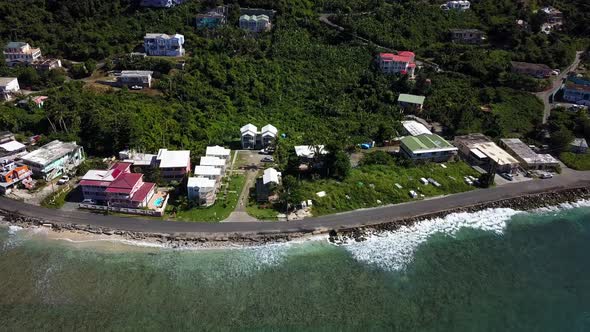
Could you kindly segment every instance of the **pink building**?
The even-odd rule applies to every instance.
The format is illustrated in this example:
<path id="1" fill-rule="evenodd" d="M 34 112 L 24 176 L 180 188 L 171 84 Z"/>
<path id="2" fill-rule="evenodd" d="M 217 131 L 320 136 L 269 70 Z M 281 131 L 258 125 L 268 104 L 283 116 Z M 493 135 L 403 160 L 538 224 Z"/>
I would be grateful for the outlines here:
<path id="1" fill-rule="evenodd" d="M 410 78 L 414 78 L 414 75 L 416 66 L 415 61 L 415 54 L 410 51 L 401 51 L 397 54 L 389 53 L 380 53 L 378 57 L 378 61 L 379 67 L 382 72 L 386 74 L 390 74 L 399 73 L 403 75 L 409 75 Z"/>
<path id="2" fill-rule="evenodd" d="M 147 207 L 150 200 L 153 196 L 156 188 L 156 184 L 143 181 L 143 174 L 135 173 L 130 173 L 131 163 L 119 162 L 108 170 L 92 170 L 88 171 L 81 181 L 80 184 L 83 193 L 84 199 L 92 200 L 94 203 L 119 207 L 136 208 L 140 208 Z"/>

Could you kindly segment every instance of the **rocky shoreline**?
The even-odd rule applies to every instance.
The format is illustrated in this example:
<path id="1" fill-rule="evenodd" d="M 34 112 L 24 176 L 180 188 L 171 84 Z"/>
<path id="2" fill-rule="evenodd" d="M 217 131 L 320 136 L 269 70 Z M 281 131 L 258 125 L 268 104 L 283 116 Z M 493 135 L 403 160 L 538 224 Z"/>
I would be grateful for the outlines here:
<path id="1" fill-rule="evenodd" d="M 337 244 L 344 244 L 351 241 L 361 242 L 366 240 L 367 236 L 375 235 L 384 232 L 389 232 L 394 231 L 403 226 L 409 226 L 417 222 L 425 220 L 444 217 L 453 213 L 471 213 L 487 209 L 502 208 L 510 208 L 516 210 L 528 211 L 545 207 L 557 206 L 560 204 L 573 202 L 585 199 L 590 199 L 590 187 L 582 187 L 527 195 L 462 207 L 411 217 L 393 221 L 388 221 L 374 225 L 336 230 L 329 231 L 329 242 Z"/>
<path id="2" fill-rule="evenodd" d="M 543 207 L 556 206 L 563 203 L 577 201 L 583 199 L 590 199 L 590 187 L 582 187 L 527 195 L 468 206 L 459 207 L 421 215 L 384 221 L 368 226 L 363 226 L 333 230 L 327 229 L 318 229 L 305 232 L 251 234 L 216 234 L 182 233 L 167 234 L 163 233 L 135 232 L 98 227 L 94 227 L 89 225 L 52 223 L 41 219 L 23 216 L 16 212 L 0 210 L 0 214 L 8 224 L 25 228 L 44 227 L 59 233 L 73 233 L 114 237 L 126 240 L 155 243 L 167 248 L 202 247 L 256 246 L 272 243 L 282 243 L 317 235 L 328 234 L 329 241 L 336 244 L 340 244 L 352 241 L 364 241 L 367 236 L 383 232 L 394 231 L 403 226 L 407 226 L 423 220 L 443 217 L 452 213 L 468 212 L 474 212 L 492 208 L 510 208 L 518 210 L 530 210 Z"/>

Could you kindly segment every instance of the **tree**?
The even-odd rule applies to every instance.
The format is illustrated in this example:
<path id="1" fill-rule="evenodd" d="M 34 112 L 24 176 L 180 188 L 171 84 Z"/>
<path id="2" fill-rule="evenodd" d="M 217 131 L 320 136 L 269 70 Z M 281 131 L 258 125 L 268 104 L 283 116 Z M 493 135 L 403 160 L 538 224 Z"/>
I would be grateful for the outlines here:
<path id="1" fill-rule="evenodd" d="M 569 129 L 565 128 L 561 128 L 561 129 L 551 134 L 551 146 L 552 150 L 558 153 L 565 151 L 568 147 L 571 142 L 573 141 L 574 137 L 572 133 Z"/>

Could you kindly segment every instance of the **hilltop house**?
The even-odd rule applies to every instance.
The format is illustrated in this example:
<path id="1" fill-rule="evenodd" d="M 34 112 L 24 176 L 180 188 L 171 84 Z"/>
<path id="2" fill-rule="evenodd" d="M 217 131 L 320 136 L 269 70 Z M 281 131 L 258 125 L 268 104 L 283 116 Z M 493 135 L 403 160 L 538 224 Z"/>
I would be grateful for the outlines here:
<path id="1" fill-rule="evenodd" d="M 169 35 L 161 33 L 147 33 L 144 37 L 144 48 L 146 53 L 150 56 L 175 56 L 173 57 L 183 56 L 185 52 L 183 45 L 185 41 L 183 35 L 179 34 Z"/>
<path id="2" fill-rule="evenodd" d="M 470 1 L 464 1 L 460 0 L 458 1 L 449 1 L 446 3 L 440 6 L 442 10 L 455 10 L 464 11 L 469 9 L 470 7 Z"/>
<path id="3" fill-rule="evenodd" d="M 140 5 L 143 7 L 147 7 L 166 8 L 170 8 L 183 3 L 186 0 L 141 0 Z"/>
<path id="4" fill-rule="evenodd" d="M 65 143 L 58 140 L 55 140 L 21 157 L 21 162 L 29 167 L 33 172 L 34 176 L 41 178 L 47 181 L 54 179 L 60 176 L 74 171 L 85 159 L 84 151 L 82 147 L 73 142 Z"/>
<path id="5" fill-rule="evenodd" d="M 223 6 L 219 6 L 212 9 L 207 12 L 202 14 L 198 14 L 196 18 L 196 28 L 216 28 L 227 23 L 227 7 Z"/>
<path id="6" fill-rule="evenodd" d="M 521 163 L 521 165 L 528 169 L 538 170 L 549 169 L 556 169 L 559 165 L 559 161 L 549 154 L 538 154 L 535 152 L 527 145 L 519 139 L 515 138 L 511 138 L 507 139 L 501 139 L 501 143 L 503 147 Z"/>
<path id="7" fill-rule="evenodd" d="M 474 44 L 478 44 L 482 43 L 485 39 L 485 34 L 483 31 L 476 29 L 451 29 L 450 32 L 451 36 L 451 40 L 456 43 Z"/>
<path id="8" fill-rule="evenodd" d="M 389 53 L 380 53 L 377 59 L 379 67 L 382 73 L 387 74 L 392 74 L 399 73 L 403 75 L 407 74 L 410 78 L 414 77 L 416 65 L 415 60 L 415 54 L 410 51 L 401 51 L 397 54 Z"/>
<path id="9" fill-rule="evenodd" d="M 423 124 L 419 122 L 412 120 L 401 121 L 402 126 L 404 130 L 404 135 L 416 136 L 424 134 L 428 134 L 429 135 L 433 133 Z"/>
<path id="10" fill-rule="evenodd" d="M 117 85 L 122 86 L 129 86 L 127 87 L 136 86 L 140 86 L 145 88 L 149 88 L 151 87 L 153 71 L 131 71 L 125 70 L 116 78 L 117 82 Z"/>
<path id="11" fill-rule="evenodd" d="M 247 31 L 255 33 L 263 32 L 271 30 L 272 26 L 269 16 L 265 15 L 242 15 L 239 19 L 239 27 Z"/>
<path id="12" fill-rule="evenodd" d="M 31 64 L 38 60 L 40 60 L 42 56 L 40 48 L 32 48 L 28 43 L 22 42 L 9 42 L 4 49 L 4 54 L 5 60 L 9 65 L 22 64 Z"/>
<path id="13" fill-rule="evenodd" d="M 540 10 L 545 16 L 545 23 L 549 25 L 552 27 L 563 24 L 563 13 L 559 10 L 551 6 L 547 6 L 540 9 Z"/>
<path id="14" fill-rule="evenodd" d="M 204 177 L 190 177 L 187 183 L 187 187 L 188 199 L 194 202 L 198 205 L 207 207 L 214 204 L 216 200 L 216 193 L 217 182 L 208 178 Z"/>
<path id="15" fill-rule="evenodd" d="M 20 88 L 19 83 L 17 78 L 11 77 L 0 77 L 0 100 L 7 101 L 13 99 L 18 92 L 20 92 Z"/>
<path id="16" fill-rule="evenodd" d="M 108 170 L 90 170 L 85 174 L 80 182 L 84 199 L 90 200 L 94 203 L 100 205 L 106 205 L 114 207 L 133 208 L 150 208 L 150 201 L 156 192 L 156 183 L 143 182 L 143 174 L 130 172 L 131 163 L 117 162 Z M 158 208 L 157 203 L 154 203 L 154 208 Z"/>
<path id="17" fill-rule="evenodd" d="M 400 152 L 405 156 L 413 160 L 428 160 L 436 162 L 440 162 L 447 161 L 456 155 L 458 149 L 443 138 L 435 134 L 422 134 L 415 136 L 408 136 L 401 139 L 400 146 Z"/>
<path id="18" fill-rule="evenodd" d="M 157 167 L 160 171 L 161 176 L 164 181 L 180 181 L 189 173 L 191 168 L 190 159 L 190 150 L 182 150 L 172 151 L 165 149 L 160 149 L 155 159 Z"/>
<path id="19" fill-rule="evenodd" d="M 496 171 L 499 172 L 514 173 L 518 170 L 519 162 L 507 152 L 502 149 L 483 134 L 476 133 L 462 136 L 456 136 L 454 139 L 454 145 L 459 148 L 459 152 L 463 158 L 473 165 L 482 166 L 494 165 Z"/>
<path id="20" fill-rule="evenodd" d="M 263 129 L 259 132 L 257 127 L 251 124 L 247 124 L 240 129 L 241 135 L 242 148 L 245 149 L 266 148 L 272 145 L 276 139 L 278 134 L 278 129 L 272 125 L 268 124 L 262 128 Z"/>
<path id="21" fill-rule="evenodd" d="M 533 76 L 539 78 L 545 78 L 550 76 L 552 69 L 548 66 L 544 64 L 537 64 L 522 62 L 511 61 L 511 69 L 513 73 L 521 74 L 526 75 Z"/>
<path id="22" fill-rule="evenodd" d="M 416 111 L 420 111 L 423 109 L 423 105 L 425 100 L 425 96 L 421 96 L 409 94 L 400 94 L 398 98 L 398 103 L 402 108 L 407 109 L 411 109 Z"/>

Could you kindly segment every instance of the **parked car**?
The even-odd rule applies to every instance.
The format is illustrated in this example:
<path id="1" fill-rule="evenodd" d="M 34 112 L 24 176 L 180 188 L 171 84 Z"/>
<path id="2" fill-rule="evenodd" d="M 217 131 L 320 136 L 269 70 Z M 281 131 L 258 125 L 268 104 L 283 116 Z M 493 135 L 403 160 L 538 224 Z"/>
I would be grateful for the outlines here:
<path id="1" fill-rule="evenodd" d="M 132 90 L 142 90 L 143 88 L 143 86 L 138 85 L 134 85 L 129 88 Z"/>
<path id="2" fill-rule="evenodd" d="M 65 175 L 63 176 L 58 180 L 57 184 L 60 185 L 66 184 L 70 180 L 69 176 Z"/>
<path id="3" fill-rule="evenodd" d="M 417 191 L 411 190 L 409 192 L 410 197 L 415 198 L 419 195 L 415 192 Z"/>
<path id="4" fill-rule="evenodd" d="M 91 199 L 85 199 L 81 202 L 84 204 L 95 204 L 95 202 Z"/>
<path id="5" fill-rule="evenodd" d="M 270 157 L 266 157 L 261 160 L 263 162 L 274 162 L 274 158 L 269 156 Z"/>
<path id="6" fill-rule="evenodd" d="M 425 185 L 428 185 L 429 181 L 425 178 L 420 178 L 420 182 Z"/>
<path id="7" fill-rule="evenodd" d="M 501 173 L 500 176 L 501 176 L 507 180 L 512 181 L 513 181 L 513 175 L 509 173 Z"/>
<path id="8" fill-rule="evenodd" d="M 550 173 L 544 172 L 540 174 L 540 178 L 543 179 L 549 179 L 553 177 L 554 176 Z"/>

